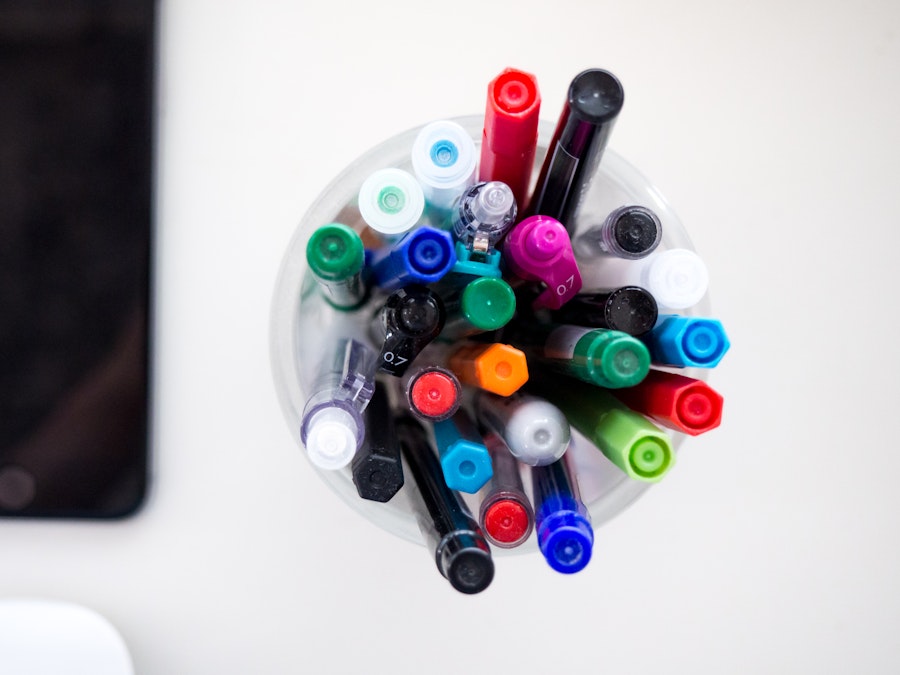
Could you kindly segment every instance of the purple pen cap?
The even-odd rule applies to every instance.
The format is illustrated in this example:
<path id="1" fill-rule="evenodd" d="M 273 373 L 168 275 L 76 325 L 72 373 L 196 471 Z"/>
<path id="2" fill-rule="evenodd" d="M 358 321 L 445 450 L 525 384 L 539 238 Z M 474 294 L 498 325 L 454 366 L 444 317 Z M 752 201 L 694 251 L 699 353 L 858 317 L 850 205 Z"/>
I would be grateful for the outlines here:
<path id="1" fill-rule="evenodd" d="M 366 229 L 361 217 L 354 220 L 360 186 L 373 172 L 389 166 L 411 172 L 410 152 L 421 126 L 390 138 L 355 160 L 313 201 L 285 252 L 272 303 L 270 342 L 274 384 L 288 429 L 299 447 L 300 416 L 307 398 L 304 382 L 317 365 L 312 356 L 338 311 L 322 301 L 305 263 L 305 246 L 312 233 L 324 223 L 340 221 L 364 234 Z M 570 235 L 573 240 L 623 205 L 641 205 L 653 210 L 660 220 L 663 232 L 658 251 L 676 248 L 694 249 L 688 234 L 675 213 L 651 182 L 611 148 L 607 148 L 582 202 L 583 223 L 577 218 Z M 596 528 L 620 513 L 651 485 L 628 479 L 593 446 L 579 439 L 568 452 L 577 456 L 577 475 L 583 500 L 588 509 L 591 521 Z M 403 498 L 384 503 L 373 503 L 360 499 L 348 471 L 322 471 L 319 475 L 346 503 L 376 525 L 411 542 L 425 543 L 415 516 Z M 534 172 L 544 163 L 556 121 L 540 122 Z M 454 119 L 480 144 L 484 125 L 483 113 Z M 534 536 L 515 549 L 493 549 L 494 556 L 538 552 L 538 537 Z M 715 317 L 707 295 L 696 305 L 678 313 L 688 316 Z M 683 374 L 701 379 L 715 378 L 715 370 L 688 367 Z M 585 274 L 584 293 L 618 288 L 622 283 L 602 288 L 590 285 Z M 593 262 L 574 253 L 580 267 L 589 272 Z M 610 259 L 612 266 L 622 270 L 633 261 Z M 672 446 L 679 447 L 684 437 L 676 434 Z M 539 243 L 532 246 L 540 255 L 543 246 Z M 505 247 L 514 227 L 501 245 Z"/>

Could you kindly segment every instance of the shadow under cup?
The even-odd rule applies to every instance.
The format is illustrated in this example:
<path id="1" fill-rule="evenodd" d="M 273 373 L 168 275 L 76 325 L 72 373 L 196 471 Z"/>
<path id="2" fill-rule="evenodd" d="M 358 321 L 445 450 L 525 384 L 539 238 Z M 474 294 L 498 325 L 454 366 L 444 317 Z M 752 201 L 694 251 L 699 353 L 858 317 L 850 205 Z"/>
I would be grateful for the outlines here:
<path id="1" fill-rule="evenodd" d="M 315 367 L 329 326 L 342 321 L 365 334 L 374 306 L 370 303 L 354 313 L 338 312 L 322 300 L 318 285 L 307 269 L 305 253 L 307 241 L 315 229 L 330 222 L 340 222 L 360 232 L 367 247 L 379 245 L 378 234 L 367 229 L 357 205 L 359 187 L 370 174 L 382 168 L 395 167 L 412 172 L 410 152 L 421 126 L 400 134 L 376 146 L 351 164 L 326 187 L 303 217 L 290 242 L 277 279 L 271 312 L 270 345 L 274 380 L 282 410 L 300 451 L 306 454 L 300 439 L 301 418 L 306 399 L 305 389 Z M 663 232 L 658 251 L 676 248 L 693 249 L 688 234 L 661 194 L 632 165 L 607 148 L 589 190 L 584 197 L 575 223 L 574 241 L 580 232 L 602 223 L 613 210 L 627 204 L 637 204 L 653 210 L 661 221 Z M 595 528 L 617 515 L 652 485 L 629 478 L 573 428 L 571 452 L 582 498 L 588 509 Z M 402 490 L 387 504 L 361 500 L 351 479 L 350 467 L 335 471 L 320 470 L 309 463 L 346 503 L 377 525 L 407 540 L 424 544 L 410 499 L 410 476 Z M 554 131 L 554 124 L 541 121 L 532 182 L 536 179 Z M 475 115 L 453 119 L 472 136 L 480 153 L 483 116 Z M 710 316 L 708 295 L 699 304 L 677 313 L 685 315 Z M 495 554 L 538 550 L 533 536 L 518 549 L 494 549 Z M 583 291 L 589 291 L 590 267 L 598 261 L 577 259 L 586 282 Z M 679 369 L 681 374 L 705 381 L 708 369 Z M 478 513 L 477 495 L 462 495 L 474 514 Z M 677 452 L 685 435 L 667 429 Z M 603 265 L 626 265 L 629 261 L 604 259 Z M 529 472 L 523 472 L 526 490 L 529 495 Z"/>

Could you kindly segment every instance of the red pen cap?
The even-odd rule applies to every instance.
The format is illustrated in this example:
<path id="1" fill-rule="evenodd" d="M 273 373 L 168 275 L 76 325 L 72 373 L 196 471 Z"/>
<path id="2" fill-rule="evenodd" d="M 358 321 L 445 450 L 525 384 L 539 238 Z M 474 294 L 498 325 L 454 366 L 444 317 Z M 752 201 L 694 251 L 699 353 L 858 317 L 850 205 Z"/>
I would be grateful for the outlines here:
<path id="1" fill-rule="evenodd" d="M 519 543 L 529 534 L 531 522 L 527 509 L 521 504 L 511 499 L 501 499 L 492 504 L 484 513 L 483 526 L 490 539 L 504 547 L 510 547 Z"/>
<path id="2" fill-rule="evenodd" d="M 622 402 L 634 410 L 650 417 L 663 426 L 692 435 L 697 435 L 720 426 L 724 400 L 722 396 L 709 386 L 705 382 L 667 371 L 651 370 L 643 381 L 636 386 L 612 391 Z"/>
<path id="3" fill-rule="evenodd" d="M 508 68 L 489 83 L 484 125 L 479 177 L 480 181 L 496 180 L 506 183 L 512 190 L 520 209 L 523 207 L 532 171 L 537 140 L 540 105 L 541 100 L 536 78 L 531 74 L 512 68 Z"/>
<path id="4" fill-rule="evenodd" d="M 455 413 L 459 406 L 460 392 L 460 385 L 458 379 L 450 372 L 438 367 L 430 367 L 417 374 L 410 383 L 408 391 L 408 397 L 411 410 L 419 416 L 434 421 L 446 419 Z"/>

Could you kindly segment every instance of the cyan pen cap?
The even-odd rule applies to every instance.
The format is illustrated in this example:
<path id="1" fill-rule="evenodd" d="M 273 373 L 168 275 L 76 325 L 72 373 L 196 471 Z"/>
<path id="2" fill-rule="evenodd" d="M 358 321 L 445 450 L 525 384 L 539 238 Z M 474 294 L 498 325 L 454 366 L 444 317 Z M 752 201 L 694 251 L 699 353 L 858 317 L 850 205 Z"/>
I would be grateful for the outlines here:
<path id="1" fill-rule="evenodd" d="M 443 474 L 446 485 L 452 489 L 471 494 L 475 493 L 489 481 L 493 475 L 492 461 L 485 445 L 477 440 L 477 432 L 465 412 L 459 409 L 451 418 L 433 423 L 433 428 Z"/>
<path id="2" fill-rule="evenodd" d="M 720 321 L 715 319 L 672 315 L 660 316 L 657 324 L 650 333 L 642 337 L 649 350 L 653 363 L 667 366 L 712 368 L 718 364 L 730 347 L 730 342 Z"/>

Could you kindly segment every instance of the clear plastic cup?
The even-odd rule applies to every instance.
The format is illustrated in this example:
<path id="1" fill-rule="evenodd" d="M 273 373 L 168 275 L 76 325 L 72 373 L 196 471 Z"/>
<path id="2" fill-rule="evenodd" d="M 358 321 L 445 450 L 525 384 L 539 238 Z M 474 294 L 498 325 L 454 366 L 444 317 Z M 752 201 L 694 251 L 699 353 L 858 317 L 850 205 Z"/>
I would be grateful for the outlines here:
<path id="1" fill-rule="evenodd" d="M 358 209 L 358 192 L 365 179 L 378 169 L 390 167 L 411 171 L 411 148 L 421 126 L 384 141 L 361 156 L 336 177 L 317 198 L 299 224 L 287 248 L 276 283 L 271 311 L 270 344 L 274 381 L 283 413 L 300 452 L 305 453 L 300 438 L 301 415 L 306 399 L 305 391 L 331 325 L 351 323 L 363 334 L 379 301 L 377 297 L 354 313 L 338 312 L 322 300 L 317 284 L 308 271 L 305 257 L 306 241 L 318 226 L 337 221 L 358 230 L 368 247 L 380 245 L 379 235 L 366 227 Z M 694 250 L 688 234 L 662 195 L 635 168 L 611 149 L 606 150 L 594 181 L 582 204 L 574 227 L 573 242 L 583 231 L 601 224 L 612 211 L 626 204 L 637 204 L 653 210 L 662 222 L 663 234 L 658 251 L 680 248 Z M 617 515 L 650 488 L 651 484 L 630 479 L 580 434 L 573 429 L 571 452 L 581 493 L 596 528 Z M 351 479 L 350 467 L 334 471 L 318 469 L 310 463 L 310 470 L 317 471 L 323 480 L 345 501 L 373 523 L 407 540 L 424 544 L 409 495 L 411 479 L 388 504 L 361 500 Z M 541 121 L 533 181 L 545 157 L 554 129 L 553 122 Z M 473 115 L 453 119 L 471 135 L 480 151 L 483 116 Z M 684 315 L 710 316 L 708 293 L 696 306 L 677 312 Z M 538 550 L 533 536 L 518 549 L 494 549 L 494 553 L 503 554 Z M 706 380 L 709 370 L 686 368 L 676 372 L 698 379 Z M 676 453 L 686 436 L 667 430 Z M 474 515 L 478 513 L 479 496 L 463 495 Z M 629 260 L 603 259 L 603 265 L 628 265 Z M 599 263 L 598 259 L 578 258 L 581 268 Z M 528 471 L 522 473 L 530 496 Z"/>

